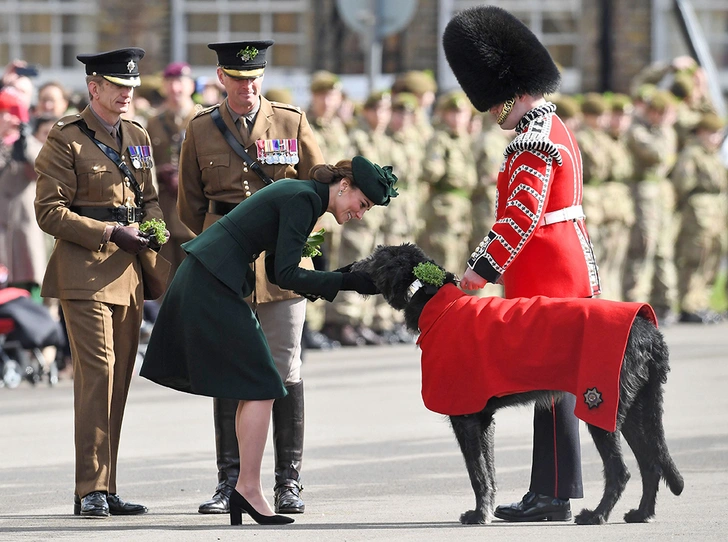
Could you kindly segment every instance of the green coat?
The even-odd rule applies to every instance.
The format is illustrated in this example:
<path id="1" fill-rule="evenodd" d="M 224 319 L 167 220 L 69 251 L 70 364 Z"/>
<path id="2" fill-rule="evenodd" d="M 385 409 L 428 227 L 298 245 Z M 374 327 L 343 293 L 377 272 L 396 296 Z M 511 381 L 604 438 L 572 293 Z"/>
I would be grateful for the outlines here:
<path id="1" fill-rule="evenodd" d="M 299 267 L 304 243 L 328 205 L 328 186 L 317 182 L 284 179 L 258 191 L 183 247 L 188 254 L 169 287 L 153 330 L 140 374 L 162 385 L 185 392 L 214 397 L 247 400 L 275 399 L 285 396 L 285 389 L 273 361 L 267 341 L 252 310 L 244 299 L 255 287 L 255 275 L 250 265 L 262 251 L 266 251 L 277 283 L 281 288 L 319 296 L 331 301 L 340 290 L 342 273 L 307 270 Z"/>

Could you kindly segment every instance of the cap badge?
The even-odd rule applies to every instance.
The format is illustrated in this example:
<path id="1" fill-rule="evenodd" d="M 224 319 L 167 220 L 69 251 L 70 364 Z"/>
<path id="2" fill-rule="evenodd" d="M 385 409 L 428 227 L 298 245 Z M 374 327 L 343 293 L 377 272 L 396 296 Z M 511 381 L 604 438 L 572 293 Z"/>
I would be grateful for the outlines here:
<path id="1" fill-rule="evenodd" d="M 241 58 L 245 63 L 253 59 L 257 56 L 259 52 L 257 48 L 249 46 L 244 47 L 246 48 L 240 50 L 236 55 Z"/>
<path id="2" fill-rule="evenodd" d="M 130 60 L 127 64 L 127 68 L 129 73 L 132 73 L 134 70 L 136 66 L 136 63 L 132 60 Z"/>
<path id="3" fill-rule="evenodd" d="M 596 387 L 589 389 L 584 393 L 584 399 L 589 408 L 590 409 L 598 407 L 603 401 L 601 393 L 600 393 Z"/>

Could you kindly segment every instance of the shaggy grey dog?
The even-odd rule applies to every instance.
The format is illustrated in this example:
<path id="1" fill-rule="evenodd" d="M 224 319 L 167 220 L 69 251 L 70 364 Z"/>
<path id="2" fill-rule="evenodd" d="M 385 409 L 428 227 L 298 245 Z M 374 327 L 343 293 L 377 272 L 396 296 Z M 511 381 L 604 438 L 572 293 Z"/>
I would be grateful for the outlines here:
<path id="1" fill-rule="evenodd" d="M 684 482 L 668 451 L 663 425 L 663 388 L 669 369 L 667 348 L 662 335 L 649 320 L 637 315 L 631 329 L 620 376 L 620 393 L 616 432 L 609 432 L 592 425 L 587 426 L 602 459 L 605 484 L 602 499 L 594 510 L 584 509 L 574 518 L 577 524 L 604 524 L 621 496 L 630 476 L 624 461 L 620 443 L 620 432 L 635 455 L 642 479 L 643 492 L 639 506 L 625 514 L 624 519 L 628 523 L 646 522 L 655 516 L 655 505 L 660 479 L 664 479 L 673 494 L 679 495 L 684 487 Z M 466 415 L 449 417 L 466 464 L 476 501 L 475 508 L 462 513 L 460 521 L 466 524 L 491 522 L 496 488 L 494 453 L 494 413 L 501 408 L 529 403 L 546 404 L 555 393 L 551 391 L 534 391 L 490 399 L 482 411 Z M 372 279 L 385 299 L 393 308 L 404 311 L 407 328 L 418 333 L 418 319 L 425 305 L 440 289 L 431 284 L 419 289 L 408 299 L 408 289 L 415 280 L 413 269 L 421 262 L 434 262 L 415 244 L 403 244 L 399 246 L 378 246 L 370 257 L 354 263 L 351 269 L 366 272 Z M 445 284 L 456 284 L 456 276 L 446 271 Z"/>

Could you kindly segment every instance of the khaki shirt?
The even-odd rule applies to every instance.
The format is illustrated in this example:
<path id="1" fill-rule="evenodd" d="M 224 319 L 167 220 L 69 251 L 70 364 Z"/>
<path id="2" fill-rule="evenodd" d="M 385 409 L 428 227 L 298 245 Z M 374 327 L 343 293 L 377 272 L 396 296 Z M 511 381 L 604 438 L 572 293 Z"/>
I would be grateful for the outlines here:
<path id="1" fill-rule="evenodd" d="M 139 256 L 126 253 L 111 242 L 101 245 L 107 223 L 72 212 L 71 207 L 104 207 L 135 206 L 135 195 L 130 183 L 114 162 L 105 155 L 75 124 L 82 118 L 98 140 L 118 151 L 132 171 L 144 194 L 145 220 L 163 219 L 152 177 L 151 165 L 135 167 L 130 157 L 129 147 L 152 145 L 147 132 L 137 122 L 122 119 L 122 140 L 121 149 L 99 122 L 88 106 L 82 113 L 62 118 L 52 129 L 35 162 L 35 168 L 38 175 L 35 205 L 36 216 L 40 228 L 57 239 L 48 264 L 40 295 L 64 299 L 91 300 L 120 305 L 129 305 L 131 293 L 141 279 Z"/>
<path id="2" fill-rule="evenodd" d="M 226 103 L 202 110 L 189 122 L 180 157 L 180 174 L 178 208 L 180 219 L 197 235 L 221 217 L 208 212 L 210 200 L 239 203 L 266 185 L 229 146 L 209 114 L 218 107 L 223 120 L 236 139 L 241 142 L 252 159 L 257 160 L 256 140 L 296 139 L 299 159 L 298 164 L 267 164 L 259 161 L 264 172 L 275 181 L 284 178 L 308 179 L 310 170 L 315 165 L 325 161 L 304 113 L 295 106 L 269 101 L 261 96 L 261 105 L 251 132 L 243 137 L 233 121 Z M 297 297 L 293 292 L 284 291 L 267 281 L 263 254 L 256 262 L 256 286 L 254 302 L 261 303 L 289 299 Z"/>

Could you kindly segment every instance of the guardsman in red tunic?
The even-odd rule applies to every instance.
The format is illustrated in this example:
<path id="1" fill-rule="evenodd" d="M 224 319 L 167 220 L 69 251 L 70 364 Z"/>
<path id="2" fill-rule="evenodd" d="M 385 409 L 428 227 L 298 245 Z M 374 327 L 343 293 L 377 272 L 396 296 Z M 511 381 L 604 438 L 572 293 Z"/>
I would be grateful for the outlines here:
<path id="1" fill-rule="evenodd" d="M 548 52 L 528 28 L 504 9 L 482 6 L 460 12 L 447 26 L 443 39 L 446 56 L 459 82 L 476 108 L 490 113 L 504 130 L 516 129 L 517 136 L 507 147 L 497 182 L 496 223 L 472 253 L 461 282 L 462 289 L 480 289 L 488 282 L 501 282 L 507 298 L 542 295 L 550 297 L 590 297 L 600 292 L 599 277 L 581 207 L 583 186 L 581 155 L 573 134 L 555 113 L 555 106 L 543 96 L 556 91 L 560 82 L 560 74 Z M 536 407 L 534 419 L 534 441 L 531 486 L 521 502 L 496 508 L 495 516 L 508 521 L 571 520 L 570 499 L 583 497 L 578 422 L 574 415 L 575 397 L 567 394 L 562 401 L 553 403 L 550 408 Z"/>

